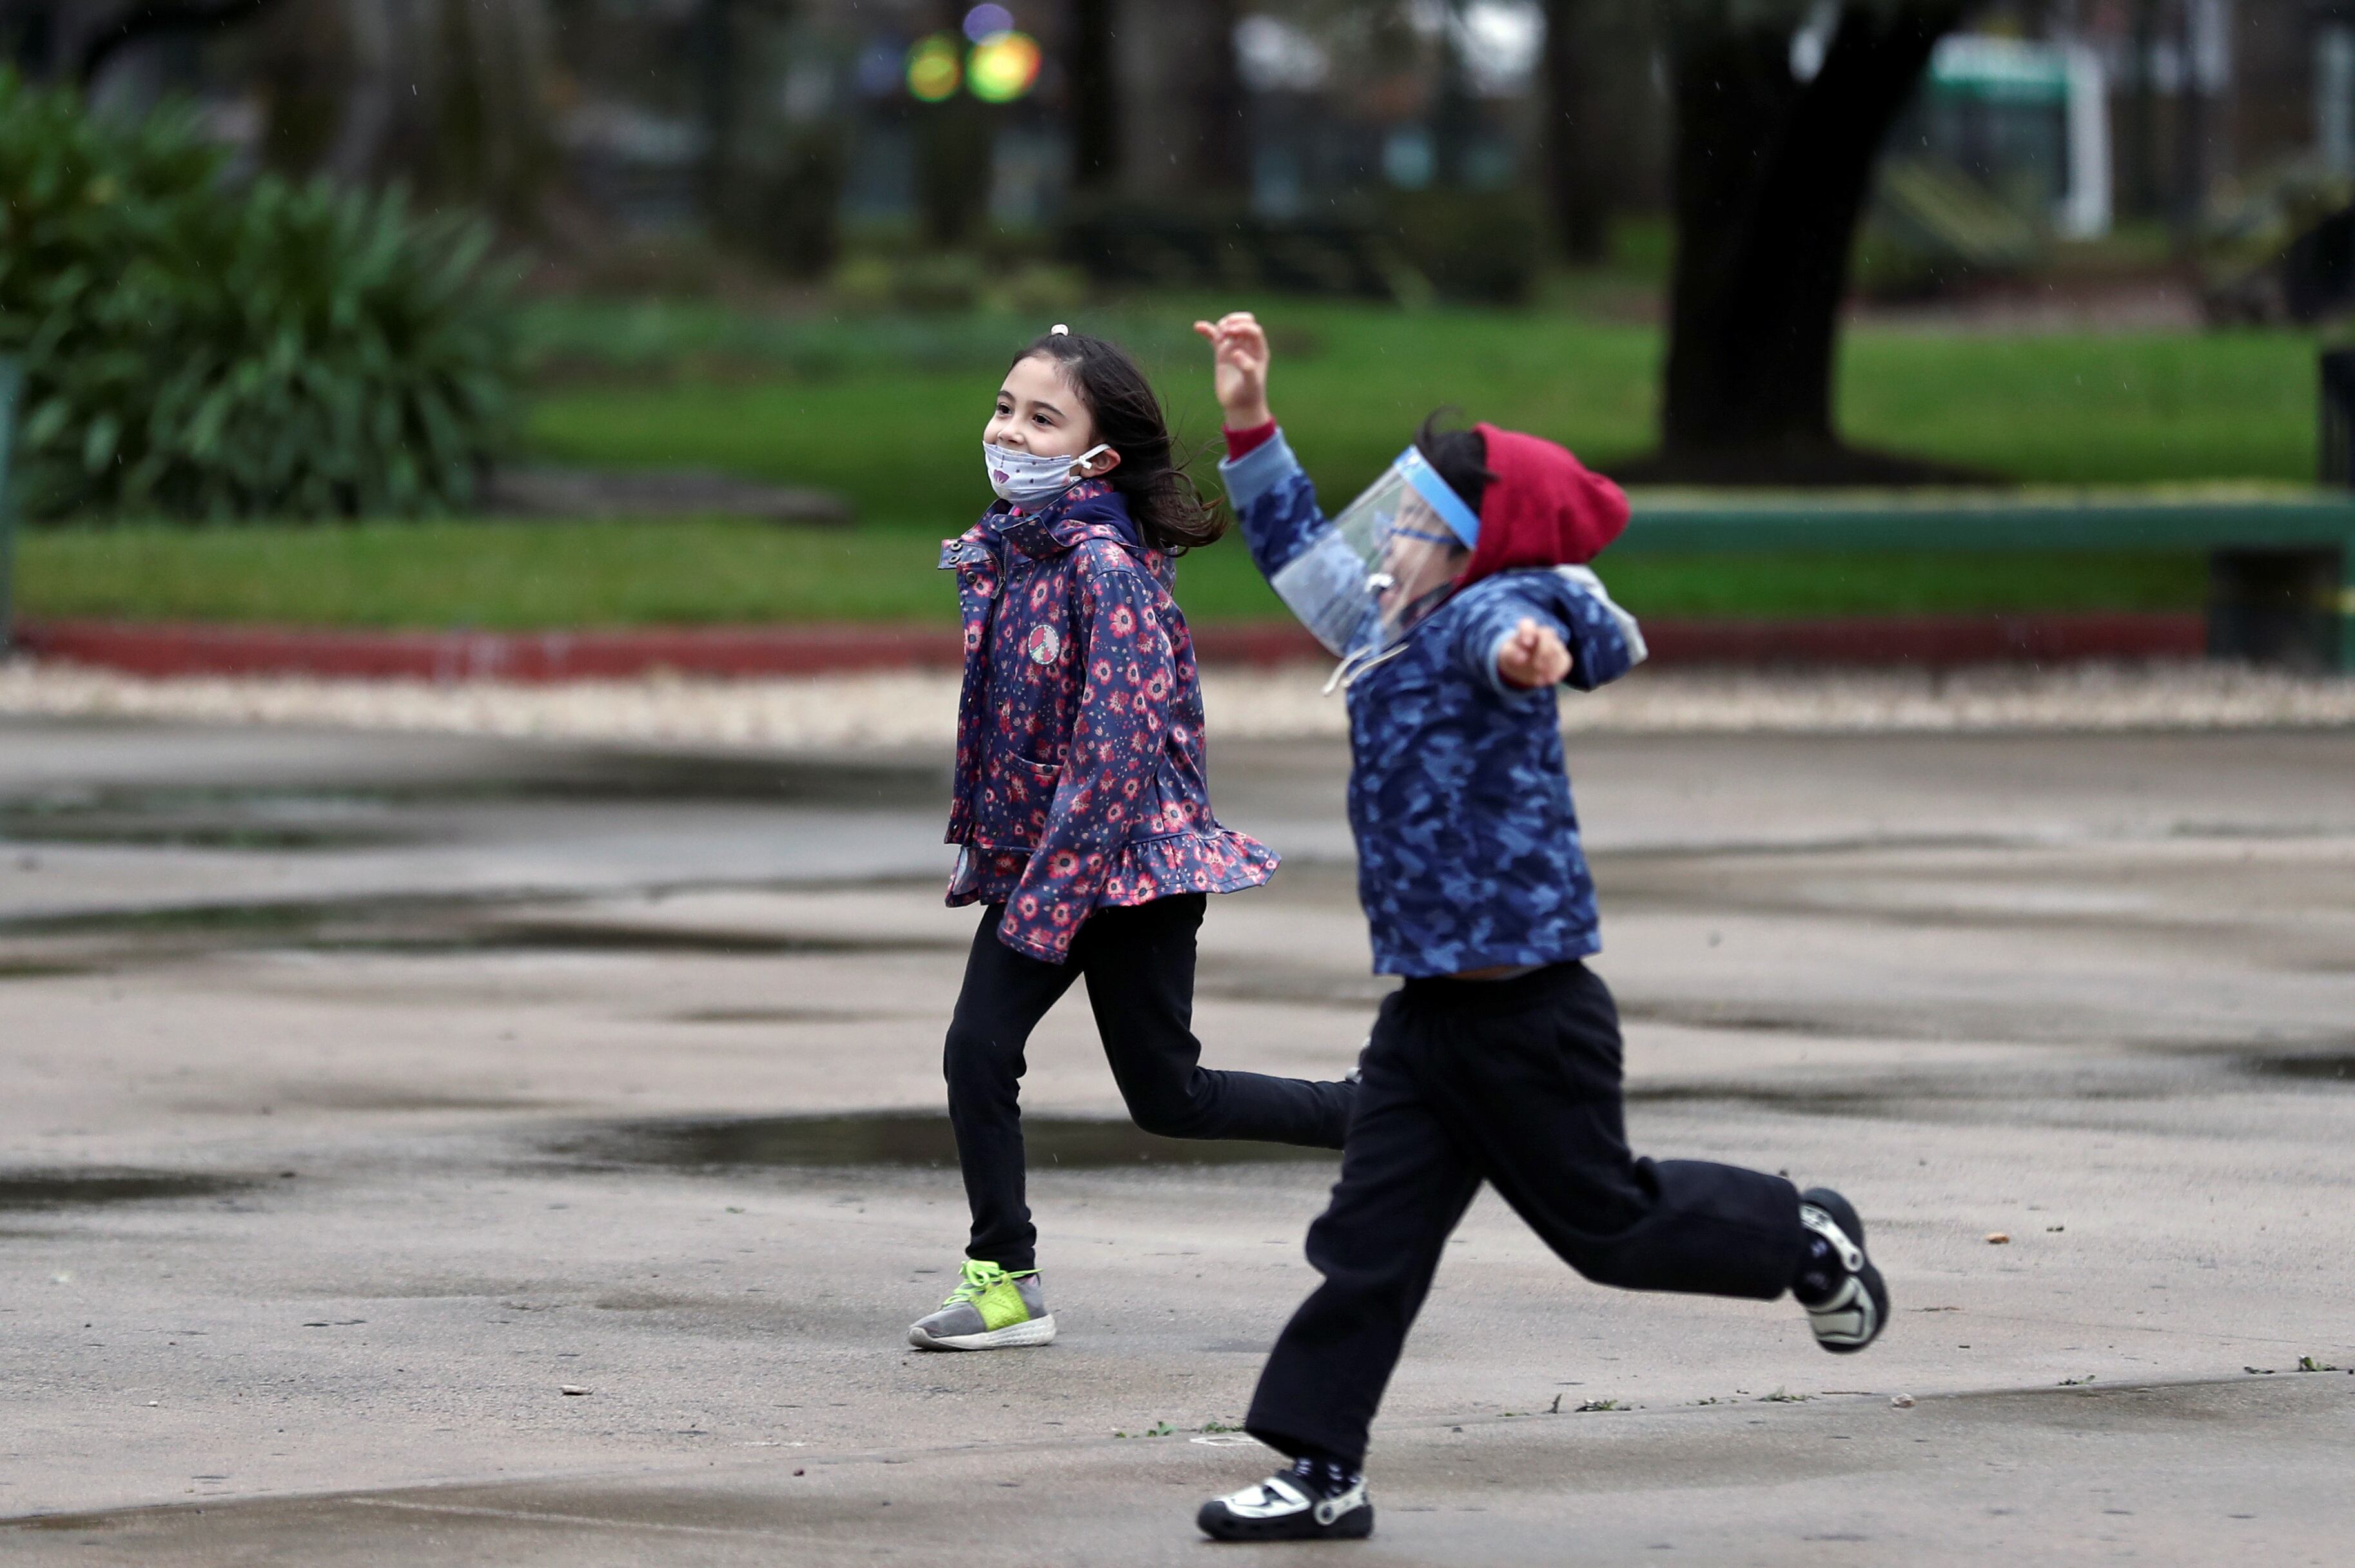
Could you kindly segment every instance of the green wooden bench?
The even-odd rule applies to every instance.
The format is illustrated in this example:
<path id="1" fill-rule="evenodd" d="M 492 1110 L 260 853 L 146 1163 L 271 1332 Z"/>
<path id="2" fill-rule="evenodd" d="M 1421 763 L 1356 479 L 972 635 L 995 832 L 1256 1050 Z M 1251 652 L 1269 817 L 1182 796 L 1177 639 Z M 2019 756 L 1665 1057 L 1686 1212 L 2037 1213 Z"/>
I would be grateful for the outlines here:
<path id="1" fill-rule="evenodd" d="M 1632 495 L 1634 517 L 1612 554 L 1724 554 L 1791 551 L 2202 551 L 2209 556 L 2208 652 L 2213 656 L 2355 674 L 2355 492 L 2321 488 L 2200 486 L 2147 490 L 1965 492 L 1717 493 L 1639 490 Z"/>

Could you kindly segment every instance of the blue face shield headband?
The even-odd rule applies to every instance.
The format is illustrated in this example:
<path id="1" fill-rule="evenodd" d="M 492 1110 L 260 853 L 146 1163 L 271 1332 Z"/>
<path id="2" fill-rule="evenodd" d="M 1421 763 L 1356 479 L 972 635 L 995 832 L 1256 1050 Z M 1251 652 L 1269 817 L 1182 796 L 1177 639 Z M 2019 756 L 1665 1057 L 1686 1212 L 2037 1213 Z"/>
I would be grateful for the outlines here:
<path id="1" fill-rule="evenodd" d="M 1410 447 L 1369 487 L 1337 514 L 1303 551 L 1271 577 L 1272 587 L 1327 649 L 1345 661 L 1380 655 L 1401 639 L 1444 599 L 1469 559 L 1480 528 L 1477 517 L 1415 448 Z"/>

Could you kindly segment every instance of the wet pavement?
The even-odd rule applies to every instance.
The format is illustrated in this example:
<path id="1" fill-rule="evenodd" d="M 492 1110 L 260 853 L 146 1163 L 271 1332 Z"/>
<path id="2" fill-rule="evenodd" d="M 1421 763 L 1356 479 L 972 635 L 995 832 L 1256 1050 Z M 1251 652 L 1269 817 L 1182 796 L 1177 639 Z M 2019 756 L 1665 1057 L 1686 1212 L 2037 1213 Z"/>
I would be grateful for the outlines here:
<path id="1" fill-rule="evenodd" d="M 1197 1558 L 1192 1503 L 1261 1474 L 1261 1453 L 1232 1432 L 1267 1343 L 1311 1280 L 1298 1242 L 1332 1175 L 1329 1156 L 1155 1139 L 1127 1126 L 1076 997 L 1041 1030 L 1026 1089 L 1043 1259 L 1062 1339 L 1037 1353 L 937 1358 L 903 1350 L 900 1333 L 953 1282 L 964 1220 L 936 1065 L 973 916 L 938 905 L 940 756 L 702 758 L 427 736 L 0 720 L 0 1563 L 1150 1563 Z M 1487 1197 L 1458 1235 L 1376 1435 L 1377 1563 L 2342 1561 L 2355 1444 L 2355 733 L 1580 737 L 1572 748 L 1628 1038 L 1631 1128 L 1646 1151 L 1727 1158 L 1841 1184 L 1865 1212 L 1900 1308 L 1884 1344 L 1851 1361 L 1814 1351 L 1792 1307 L 1629 1296 L 1580 1283 Z M 1384 983 L 1366 973 L 1332 742 L 1217 747 L 1221 814 L 1288 854 L 1273 887 L 1213 904 L 1197 1020 L 1214 1063 L 1330 1076 L 1348 1068 Z"/>

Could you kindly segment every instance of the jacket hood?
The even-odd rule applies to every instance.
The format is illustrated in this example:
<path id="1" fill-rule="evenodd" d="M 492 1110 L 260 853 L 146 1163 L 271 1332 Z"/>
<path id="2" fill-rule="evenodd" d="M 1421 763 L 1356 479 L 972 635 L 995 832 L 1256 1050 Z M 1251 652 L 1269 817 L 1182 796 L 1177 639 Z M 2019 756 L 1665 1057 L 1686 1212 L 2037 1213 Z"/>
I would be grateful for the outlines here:
<path id="1" fill-rule="evenodd" d="M 1485 441 L 1487 465 L 1497 476 L 1483 493 L 1476 546 L 1458 584 L 1466 585 L 1505 570 L 1585 564 L 1620 535 L 1629 519 L 1628 503 L 1617 483 L 1587 469 L 1565 447 L 1540 438 L 1480 423 L 1475 427 Z"/>

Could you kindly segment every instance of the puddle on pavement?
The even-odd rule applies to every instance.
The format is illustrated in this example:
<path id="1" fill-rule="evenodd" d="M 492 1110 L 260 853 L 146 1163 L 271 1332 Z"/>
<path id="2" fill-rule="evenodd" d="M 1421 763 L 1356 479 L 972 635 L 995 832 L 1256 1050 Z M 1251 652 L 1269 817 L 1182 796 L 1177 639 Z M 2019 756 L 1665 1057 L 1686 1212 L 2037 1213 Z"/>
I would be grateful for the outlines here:
<path id="1" fill-rule="evenodd" d="M 102 966 L 82 962 L 0 959 L 0 982 L 65 978 L 97 972 Z"/>
<path id="2" fill-rule="evenodd" d="M 839 1009 L 783 1007 L 748 1007 L 694 1010 L 668 1015 L 665 1022 L 687 1024 L 756 1025 L 854 1023 L 897 1018 L 934 1016 L 931 1015 Z"/>
<path id="3" fill-rule="evenodd" d="M 385 779 L 354 776 L 289 787 L 44 789 L 0 801 L 0 821 L 104 816 L 127 821 L 197 812 L 262 820 L 328 821 L 355 814 L 382 819 L 391 808 L 546 800 L 579 802 L 741 803 L 866 808 L 933 807 L 945 798 L 948 768 L 932 759 L 844 763 L 826 760 L 591 750 L 534 744 L 483 758 L 483 766 L 438 777 Z"/>
<path id="4" fill-rule="evenodd" d="M 721 802 L 864 808 L 935 807 L 945 798 L 948 768 L 933 761 L 859 763 L 662 753 L 549 751 L 501 779 L 453 780 L 448 785 L 399 787 L 374 794 L 376 799 L 421 803 L 436 800 L 530 799 L 590 801 Z"/>
<path id="5" fill-rule="evenodd" d="M 1900 1103 L 1957 1098 L 1954 1094 L 1912 1086 L 1884 1089 L 1835 1089 L 1806 1087 L 1779 1087 L 1742 1084 L 1684 1083 L 1661 1085 L 1630 1085 L 1623 1096 L 1627 1104 L 1672 1105 L 1693 1103 L 1734 1103 L 1801 1115 L 1833 1116 L 1868 1116 L 1891 1113 Z"/>
<path id="6" fill-rule="evenodd" d="M 250 788 L 48 789 L 0 799 L 0 845 L 118 847 L 293 853 L 383 849 L 444 838 L 450 828 L 442 814 L 454 808 L 530 804 L 757 805 L 860 810 L 932 809 L 945 797 L 945 770 L 931 763 L 838 765 L 811 761 L 570 752 L 547 748 L 504 760 L 511 765 L 494 773 L 380 784 L 359 779 L 302 789 Z"/>
<path id="7" fill-rule="evenodd" d="M 27 1531 L 91 1532 L 127 1528 L 133 1521 L 131 1516 L 122 1514 L 80 1513 L 77 1514 L 48 1514 L 9 1520 L 0 1527 Z"/>
<path id="8" fill-rule="evenodd" d="M 436 1093 L 400 1086 L 356 1084 L 294 1086 L 265 1097 L 273 1106 L 353 1113 L 421 1114 L 438 1113 L 545 1111 L 550 1108 L 550 1100 L 528 1097 L 480 1094 Z"/>
<path id="9" fill-rule="evenodd" d="M 410 835 L 374 830 L 315 828 L 224 821 L 184 820 L 144 821 L 99 817 L 62 821 L 0 813 L 0 843 L 273 852 L 313 852 L 379 848 L 410 842 Z"/>
<path id="10" fill-rule="evenodd" d="M 213 904 L 0 918 L 0 936 L 121 938 L 208 948 L 274 948 L 307 950 L 431 954 L 548 952 L 744 955 L 877 955 L 962 951 L 970 942 L 964 936 L 932 937 L 745 930 L 624 921 L 506 916 L 495 900 L 394 895 L 378 898 Z"/>
<path id="11" fill-rule="evenodd" d="M 155 1202 L 223 1195 L 248 1189 L 256 1183 L 244 1178 L 182 1172 L 110 1169 L 0 1170 L 0 1211 L 29 1211 Z"/>
<path id="12" fill-rule="evenodd" d="M 110 909 L 73 914 L 0 918 L 0 931 L 41 936 L 197 936 L 233 938 L 279 938 L 306 932 L 339 916 L 360 916 L 392 906 L 393 902 L 343 905 L 307 901 L 175 906 L 140 909 Z"/>
<path id="13" fill-rule="evenodd" d="M 2246 1070 L 2257 1075 L 2313 1082 L 2341 1083 L 2355 1087 L 2355 1053 L 2264 1055 L 2247 1058 L 2243 1065 Z"/>
<path id="14" fill-rule="evenodd" d="M 1718 1005 L 1625 1001 L 1618 1006 L 1623 1023 L 1636 1022 L 1699 1030 L 1804 1035 L 1826 1039 L 1870 1038 L 1889 1033 L 1890 1030 L 1861 1026 L 1856 1022 L 1805 1014 L 1734 1010 Z"/>
<path id="15" fill-rule="evenodd" d="M 626 1123 L 606 1128 L 552 1146 L 550 1151 L 598 1164 L 717 1171 L 762 1168 L 952 1167 L 956 1163 L 955 1138 L 945 1116 L 888 1112 L 826 1117 L 793 1117 Z M 1337 1152 L 1258 1142 L 1174 1139 L 1146 1133 L 1126 1120 L 1025 1115 L 1022 1124 L 1029 1170 L 1199 1166 L 1335 1161 Z"/>
<path id="16" fill-rule="evenodd" d="M 0 801 L 0 842 L 255 851 L 306 852 L 378 847 L 411 841 L 415 835 L 396 827 L 382 802 L 350 797 L 270 792 L 169 790 L 53 794 Z"/>
<path id="17" fill-rule="evenodd" d="M 493 921 L 453 937 L 346 943 L 341 945 L 419 949 L 476 951 L 552 951 L 785 955 L 849 955 L 963 951 L 970 938 L 910 938 L 702 928 L 621 922 L 549 921 Z"/>

